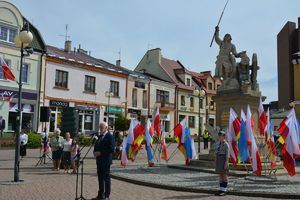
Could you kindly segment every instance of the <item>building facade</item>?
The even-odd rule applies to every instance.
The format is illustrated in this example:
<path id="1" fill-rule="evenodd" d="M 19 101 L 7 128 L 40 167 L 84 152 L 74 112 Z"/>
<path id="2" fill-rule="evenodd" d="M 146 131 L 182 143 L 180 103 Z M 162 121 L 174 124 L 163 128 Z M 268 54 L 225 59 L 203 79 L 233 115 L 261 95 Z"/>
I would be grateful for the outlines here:
<path id="1" fill-rule="evenodd" d="M 163 81 L 174 87 L 167 87 L 173 90 L 169 91 L 156 89 L 156 102 L 160 102 L 162 98 L 162 103 L 157 104 L 160 108 L 160 110 L 167 109 L 169 113 L 166 115 L 166 119 L 172 118 L 173 113 L 173 124 L 175 125 L 181 121 L 182 119 L 186 117 L 188 125 L 191 129 L 191 134 L 198 134 L 199 130 L 198 129 L 200 123 L 203 131 L 204 125 L 204 109 L 200 109 L 200 120 L 198 116 L 199 110 L 199 102 L 197 98 L 193 94 L 194 90 L 200 87 L 192 80 L 192 74 L 178 61 L 171 60 L 163 57 L 161 54 L 161 49 L 158 48 L 147 51 L 135 69 L 135 71 L 146 74 L 158 80 Z M 167 102 L 165 99 L 174 99 L 174 101 Z M 171 126 L 171 130 L 172 128 L 175 126 Z"/>
<path id="2" fill-rule="evenodd" d="M 149 77 L 133 71 L 129 71 L 128 81 L 127 88 L 127 107 L 126 114 L 127 118 L 135 118 L 140 120 L 143 125 L 147 125 L 146 124 L 148 117 L 153 113 L 150 113 L 150 108 L 149 104 L 150 100 L 150 79 Z"/>
<path id="3" fill-rule="evenodd" d="M 299 121 L 300 121 L 300 77 L 300 52 L 293 54 L 292 61 L 294 69 L 294 98 L 292 104 L 295 108 L 296 114 Z"/>
<path id="4" fill-rule="evenodd" d="M 213 77 L 211 73 L 211 71 L 204 71 L 199 73 L 195 72 L 192 72 L 193 80 L 204 89 L 206 93 L 205 98 L 206 105 L 201 105 L 204 110 L 205 108 L 205 123 L 206 123 L 216 128 L 216 104 L 213 100 L 212 97 L 216 95 L 217 89 L 221 86 L 222 82 L 219 77 Z"/>
<path id="5" fill-rule="evenodd" d="M 4 1 L 0 1 L 0 55 L 5 61 L 8 66 L 10 66 L 16 78 L 16 81 L 7 81 L 3 75 L 2 68 L 0 70 L 0 115 L 5 121 L 5 132 L 14 132 L 16 128 L 17 117 L 18 87 L 17 81 L 19 81 L 20 63 L 20 55 L 21 57 L 20 49 L 15 46 L 15 38 L 18 34 L 26 20 L 15 6 L 10 3 Z M 33 35 L 33 41 L 27 48 L 33 48 L 33 53 L 26 57 L 25 56 L 23 61 L 22 95 L 21 103 L 22 107 L 22 129 L 26 129 L 29 131 L 38 131 L 40 106 L 43 100 L 43 96 L 39 96 L 42 92 L 41 83 L 41 72 L 42 67 L 45 63 L 45 44 L 42 37 L 37 29 L 33 25 L 29 23 L 29 28 Z"/>
<path id="6" fill-rule="evenodd" d="M 80 48 L 76 50 L 71 51 L 71 42 L 66 40 L 65 48 L 61 49 L 47 45 L 47 57 L 46 62 L 44 106 L 49 106 L 51 110 L 50 121 L 47 125 L 51 133 L 56 128 L 61 126 L 61 118 L 63 107 L 73 107 L 76 112 L 77 129 L 79 133 L 84 133 L 98 130 L 99 121 L 108 121 L 109 126 L 113 129 L 114 121 L 118 114 L 125 114 L 127 79 L 128 73 L 117 66 L 107 62 L 90 56 L 87 52 Z"/>
<path id="7" fill-rule="evenodd" d="M 298 18 L 298 29 L 295 23 L 290 21 L 285 24 L 277 36 L 277 56 L 278 88 L 278 92 L 279 108 L 289 109 L 290 102 L 294 101 L 295 95 L 294 90 L 295 92 L 294 77 L 295 77 L 294 70 L 295 69 L 292 62 L 292 55 L 300 51 L 300 32 L 299 30 L 300 18 Z"/>

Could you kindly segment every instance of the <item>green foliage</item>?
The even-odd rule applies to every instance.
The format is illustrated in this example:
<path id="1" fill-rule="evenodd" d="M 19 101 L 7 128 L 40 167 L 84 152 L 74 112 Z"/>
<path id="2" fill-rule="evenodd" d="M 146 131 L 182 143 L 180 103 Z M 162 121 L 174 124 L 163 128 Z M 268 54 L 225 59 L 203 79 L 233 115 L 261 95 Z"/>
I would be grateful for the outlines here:
<path id="1" fill-rule="evenodd" d="M 41 146 L 41 141 L 40 134 L 32 132 L 33 133 L 29 133 L 28 136 L 28 140 L 27 147 L 30 148 L 37 148 Z"/>
<path id="2" fill-rule="evenodd" d="M 77 143 L 81 146 L 85 146 L 90 144 L 91 142 L 91 137 L 87 137 L 83 135 L 79 135 L 77 138 Z"/>
<path id="3" fill-rule="evenodd" d="M 61 136 L 65 137 L 66 132 L 70 132 L 72 138 L 77 135 L 76 120 L 76 116 L 75 118 L 76 113 L 75 109 L 72 107 L 66 107 L 68 108 L 63 108 L 62 113 L 62 114 L 61 133 L 62 131 Z"/>
<path id="4" fill-rule="evenodd" d="M 128 119 L 124 116 L 122 115 L 118 115 L 118 117 L 115 121 L 115 125 L 114 123 L 115 129 L 117 131 L 121 131 L 123 132 L 128 130 L 130 125 L 130 119 Z"/>

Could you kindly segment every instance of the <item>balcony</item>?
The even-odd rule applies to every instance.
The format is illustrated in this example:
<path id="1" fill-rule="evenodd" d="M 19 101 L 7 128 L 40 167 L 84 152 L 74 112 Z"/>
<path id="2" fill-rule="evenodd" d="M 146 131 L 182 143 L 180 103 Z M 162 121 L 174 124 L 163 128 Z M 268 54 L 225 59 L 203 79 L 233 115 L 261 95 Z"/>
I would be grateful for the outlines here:
<path id="1" fill-rule="evenodd" d="M 160 107 L 160 110 L 164 111 L 168 111 L 175 110 L 175 105 L 174 103 L 164 102 L 156 102 L 155 105 L 156 107 Z"/>

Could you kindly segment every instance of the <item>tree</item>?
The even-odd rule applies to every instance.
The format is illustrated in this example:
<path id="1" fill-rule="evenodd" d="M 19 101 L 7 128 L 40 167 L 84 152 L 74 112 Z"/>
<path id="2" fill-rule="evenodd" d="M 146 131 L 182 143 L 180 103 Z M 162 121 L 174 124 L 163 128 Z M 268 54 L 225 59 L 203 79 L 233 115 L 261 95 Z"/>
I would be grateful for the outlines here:
<path id="1" fill-rule="evenodd" d="M 120 115 L 119 115 L 117 119 L 116 119 L 114 124 L 116 132 L 117 131 L 122 131 L 123 133 L 123 137 L 124 135 L 124 131 L 127 131 L 129 128 L 130 124 L 130 120 L 125 117 L 126 116 Z"/>

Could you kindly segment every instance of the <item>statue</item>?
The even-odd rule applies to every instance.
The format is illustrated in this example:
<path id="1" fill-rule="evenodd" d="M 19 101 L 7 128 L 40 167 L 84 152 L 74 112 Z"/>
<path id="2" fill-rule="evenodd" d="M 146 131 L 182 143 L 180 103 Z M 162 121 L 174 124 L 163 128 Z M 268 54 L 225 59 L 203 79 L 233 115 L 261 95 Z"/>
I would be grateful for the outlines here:
<path id="1" fill-rule="evenodd" d="M 219 35 L 219 28 L 217 25 L 216 29 L 215 34 L 215 40 L 218 45 L 219 45 L 220 49 L 219 53 L 217 57 L 215 73 L 216 76 L 221 77 L 225 80 L 229 78 L 235 78 L 236 74 L 236 63 L 235 58 L 240 57 L 240 54 L 244 52 L 238 53 L 237 53 L 235 45 L 231 43 L 231 39 L 232 41 L 231 35 L 227 33 L 222 41 L 220 38 Z"/>
<path id="2" fill-rule="evenodd" d="M 246 53 L 246 51 L 242 52 L 240 54 L 241 61 L 237 64 L 237 77 L 240 85 L 248 84 L 250 83 L 249 78 L 250 60 Z"/>

